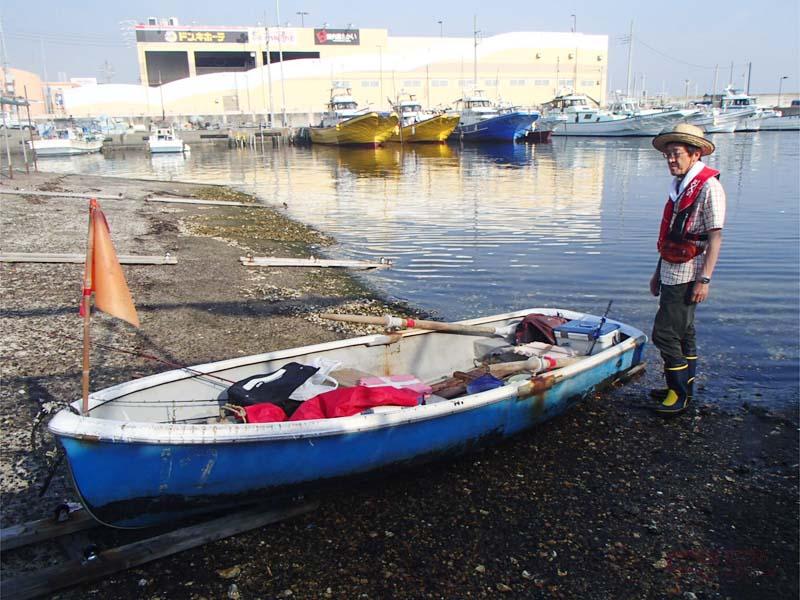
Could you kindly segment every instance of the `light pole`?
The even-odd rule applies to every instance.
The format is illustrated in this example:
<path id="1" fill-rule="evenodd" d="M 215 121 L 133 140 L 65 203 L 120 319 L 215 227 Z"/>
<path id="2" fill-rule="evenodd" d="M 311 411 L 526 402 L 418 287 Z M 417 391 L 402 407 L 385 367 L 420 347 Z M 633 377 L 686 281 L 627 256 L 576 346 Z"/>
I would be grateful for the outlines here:
<path id="1" fill-rule="evenodd" d="M 689 100 L 688 101 L 689 91 L 689 87 L 690 81 L 691 80 L 687 79 L 684 81 L 685 85 L 685 106 L 688 106 Z"/>
<path id="2" fill-rule="evenodd" d="M 437 23 L 439 24 L 440 32 L 440 38 L 444 37 L 443 36 L 443 22 L 442 20 L 438 20 Z"/>
<path id="3" fill-rule="evenodd" d="M 777 106 L 779 109 L 781 105 L 782 85 L 783 80 L 788 79 L 788 76 L 781 76 L 779 79 L 778 97 Z"/>
<path id="4" fill-rule="evenodd" d="M 304 16 L 308 15 L 311 13 L 304 11 L 299 11 L 295 13 L 300 16 L 301 20 L 301 27 L 304 27 Z"/>
<path id="5" fill-rule="evenodd" d="M 570 16 L 571 16 L 573 22 L 572 27 L 572 31 L 574 34 L 577 30 L 576 26 L 576 22 L 577 18 L 575 14 L 571 14 Z"/>

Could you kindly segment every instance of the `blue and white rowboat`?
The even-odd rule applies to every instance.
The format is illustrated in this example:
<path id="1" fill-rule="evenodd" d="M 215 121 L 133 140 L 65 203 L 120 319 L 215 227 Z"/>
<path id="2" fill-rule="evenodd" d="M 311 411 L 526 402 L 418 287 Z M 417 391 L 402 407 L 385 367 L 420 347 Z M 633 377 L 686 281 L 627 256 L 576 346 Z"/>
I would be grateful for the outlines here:
<path id="1" fill-rule="evenodd" d="M 636 328 L 609 320 L 620 327 L 619 342 L 567 366 L 498 388 L 449 400 L 437 397 L 425 405 L 404 408 L 390 407 L 342 418 L 259 424 L 225 423 L 219 418 L 221 406 L 227 402 L 227 384 L 214 376 L 233 381 L 274 370 L 291 361 L 306 363 L 317 356 L 339 361 L 346 367 L 377 375 L 412 373 L 430 384 L 475 366 L 476 348 L 486 337 L 411 329 L 394 335 L 372 335 L 233 359 L 165 372 L 124 383 L 91 394 L 89 416 L 78 415 L 80 400 L 55 415 L 48 426 L 64 448 L 75 487 L 84 505 L 98 521 L 118 527 L 142 527 L 248 502 L 271 499 L 337 479 L 411 465 L 462 452 L 516 434 L 561 413 L 587 395 L 640 363 L 646 336 Z M 529 313 L 560 314 L 573 320 L 587 316 L 579 312 L 551 309 L 532 309 L 470 320 L 463 323 L 501 327 L 515 324 Z"/>

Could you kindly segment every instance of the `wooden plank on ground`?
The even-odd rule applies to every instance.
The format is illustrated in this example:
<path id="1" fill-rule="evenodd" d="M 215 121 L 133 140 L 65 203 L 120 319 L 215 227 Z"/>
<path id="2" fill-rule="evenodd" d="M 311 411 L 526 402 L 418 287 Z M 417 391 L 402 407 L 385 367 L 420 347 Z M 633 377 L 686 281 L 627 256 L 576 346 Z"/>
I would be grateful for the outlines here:
<path id="1" fill-rule="evenodd" d="M 50 192 L 46 191 L 27 190 L 0 190 L 0 194 L 9 195 L 32 196 L 57 197 L 60 198 L 106 199 L 111 199 L 115 200 L 125 198 L 121 192 L 119 195 L 106 195 L 91 193 Z"/>
<path id="2" fill-rule="evenodd" d="M 264 208 L 265 206 L 260 204 L 240 202 L 215 200 L 206 200 L 189 198 L 167 197 L 154 196 L 146 199 L 147 202 L 172 203 L 224 206 L 241 206 L 255 208 Z"/>
<path id="3" fill-rule="evenodd" d="M 266 511 L 257 507 L 166 533 L 161 535 L 100 552 L 90 561 L 73 560 L 50 568 L 42 569 L 10 579 L 4 578 L 0 584 L 0 597 L 22 600 L 50 593 L 63 588 L 83 583 L 211 542 L 310 512 L 318 507 L 318 502 L 310 502 L 296 507 Z"/>
<path id="4" fill-rule="evenodd" d="M 0 262 L 48 263 L 78 263 L 83 264 L 87 258 L 82 254 L 31 253 L 2 253 L 0 256 Z M 167 253 L 163 255 L 118 255 L 118 259 L 121 264 L 139 264 L 162 265 L 172 265 L 177 264 L 177 258 Z"/>
<path id="5" fill-rule="evenodd" d="M 334 268 L 346 268 L 367 270 L 370 269 L 384 269 L 391 267 L 391 261 L 382 259 L 378 262 L 373 261 L 324 259 L 312 258 L 305 259 L 301 258 L 263 257 L 244 256 L 239 258 L 242 265 L 249 266 L 288 267 L 311 267 Z"/>
<path id="6" fill-rule="evenodd" d="M 98 526 L 98 522 L 93 519 L 89 513 L 84 510 L 72 512 L 67 520 L 58 523 L 54 518 L 41 519 L 5 528 L 0 531 L 0 547 L 4 552 L 13 549 Z"/>

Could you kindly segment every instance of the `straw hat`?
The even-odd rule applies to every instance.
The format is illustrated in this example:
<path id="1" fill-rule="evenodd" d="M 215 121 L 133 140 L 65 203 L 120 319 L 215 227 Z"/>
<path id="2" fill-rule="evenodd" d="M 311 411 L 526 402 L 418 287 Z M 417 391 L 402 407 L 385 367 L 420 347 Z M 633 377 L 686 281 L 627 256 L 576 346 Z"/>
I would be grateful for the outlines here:
<path id="1" fill-rule="evenodd" d="M 699 127 L 686 123 L 680 123 L 669 129 L 665 129 L 657 136 L 653 139 L 652 143 L 655 148 L 662 152 L 666 152 L 666 146 L 671 143 L 677 143 L 690 145 L 699 148 L 701 152 L 701 156 L 706 156 L 712 154 L 715 149 L 715 145 L 704 137 L 704 132 Z"/>

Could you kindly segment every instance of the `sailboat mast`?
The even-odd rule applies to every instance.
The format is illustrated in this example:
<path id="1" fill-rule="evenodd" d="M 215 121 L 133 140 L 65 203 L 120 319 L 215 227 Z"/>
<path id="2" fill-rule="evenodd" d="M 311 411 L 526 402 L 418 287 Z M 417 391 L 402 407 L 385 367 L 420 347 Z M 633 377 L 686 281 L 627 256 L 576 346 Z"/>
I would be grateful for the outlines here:
<path id="1" fill-rule="evenodd" d="M 714 80 L 712 92 L 711 103 L 713 109 L 716 96 L 718 80 L 719 65 L 715 65 Z"/>
<path id="2" fill-rule="evenodd" d="M 629 38 L 629 43 L 628 62 L 627 69 L 626 92 L 626 96 L 631 97 L 631 87 L 632 65 L 633 36 L 633 25 L 634 21 L 631 19 Z"/>

